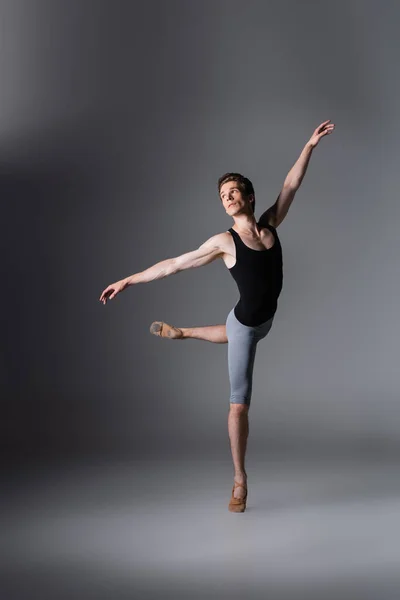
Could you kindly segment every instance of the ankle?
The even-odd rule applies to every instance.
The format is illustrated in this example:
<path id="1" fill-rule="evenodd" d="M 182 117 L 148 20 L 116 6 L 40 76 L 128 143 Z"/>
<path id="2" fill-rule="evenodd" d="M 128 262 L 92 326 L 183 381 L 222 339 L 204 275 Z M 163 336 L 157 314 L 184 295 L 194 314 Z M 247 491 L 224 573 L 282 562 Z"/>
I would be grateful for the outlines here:
<path id="1" fill-rule="evenodd" d="M 187 338 L 191 337 L 191 329 L 189 328 L 179 328 L 182 333 L 182 337 L 181 339 Z"/>
<path id="2" fill-rule="evenodd" d="M 235 480 L 239 483 L 243 482 L 244 484 L 247 480 L 247 476 L 246 472 L 242 471 L 238 472 L 235 472 L 234 477 Z"/>

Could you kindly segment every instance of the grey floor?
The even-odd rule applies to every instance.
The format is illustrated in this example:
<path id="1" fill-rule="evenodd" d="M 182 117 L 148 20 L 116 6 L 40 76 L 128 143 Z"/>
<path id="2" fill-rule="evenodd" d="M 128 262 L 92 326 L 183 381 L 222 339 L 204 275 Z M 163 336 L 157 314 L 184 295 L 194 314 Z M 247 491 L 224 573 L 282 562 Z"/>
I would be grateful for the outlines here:
<path id="1" fill-rule="evenodd" d="M 342 458 L 338 460 L 258 460 L 247 466 L 249 489 L 247 512 L 234 515 L 227 510 L 232 484 L 232 468 L 229 462 L 186 460 L 127 462 L 100 462 L 77 466 L 37 468 L 8 475 L 1 499 L 1 600 L 46 599 L 174 599 L 231 598 L 303 599 L 396 600 L 400 599 L 400 463 L 383 459 L 358 461 Z"/>

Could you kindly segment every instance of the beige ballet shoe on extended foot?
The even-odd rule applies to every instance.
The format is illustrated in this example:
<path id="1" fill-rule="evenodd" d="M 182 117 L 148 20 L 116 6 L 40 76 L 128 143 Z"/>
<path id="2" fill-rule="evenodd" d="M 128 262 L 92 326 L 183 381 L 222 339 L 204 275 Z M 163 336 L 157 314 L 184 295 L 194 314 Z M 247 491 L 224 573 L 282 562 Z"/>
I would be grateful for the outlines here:
<path id="1" fill-rule="evenodd" d="M 181 330 L 165 323 L 156 321 L 151 324 L 150 328 L 150 332 L 154 335 L 165 338 L 176 339 L 182 338 L 183 334 Z"/>
<path id="2" fill-rule="evenodd" d="M 236 481 L 234 481 L 234 486 L 233 486 L 231 498 L 229 503 L 228 508 L 230 512 L 244 512 L 246 508 L 247 496 L 247 483 L 239 483 Z M 243 498 L 234 498 L 234 492 L 237 487 L 243 487 L 245 490 L 245 494 Z"/>

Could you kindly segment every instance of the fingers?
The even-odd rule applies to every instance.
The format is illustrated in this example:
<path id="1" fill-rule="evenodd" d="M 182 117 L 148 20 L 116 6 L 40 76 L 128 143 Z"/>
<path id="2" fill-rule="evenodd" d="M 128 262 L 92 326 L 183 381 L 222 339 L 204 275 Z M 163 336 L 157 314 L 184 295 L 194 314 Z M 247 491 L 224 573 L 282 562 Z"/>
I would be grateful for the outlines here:
<path id="1" fill-rule="evenodd" d="M 321 125 L 317 128 L 319 129 L 323 128 L 331 121 L 329 118 L 328 120 L 320 124 Z"/>
<path id="2" fill-rule="evenodd" d="M 334 127 L 334 124 L 328 125 L 329 122 L 330 124 L 331 119 L 329 119 L 319 125 L 316 130 L 316 133 L 320 133 L 327 128 Z"/>
<path id="3" fill-rule="evenodd" d="M 99 299 L 99 301 L 104 301 L 104 300 L 109 289 L 110 288 L 106 288 L 102 293 Z"/>
<path id="4" fill-rule="evenodd" d="M 317 129 L 315 134 L 321 137 L 331 133 L 334 130 L 335 126 L 333 123 L 329 124 L 330 120 L 328 120 L 320 125 Z"/>
<path id="5" fill-rule="evenodd" d="M 326 126 L 325 130 L 322 132 L 324 135 L 332 133 L 332 132 L 334 129 L 335 125 L 333 124 Z"/>
<path id="6" fill-rule="evenodd" d="M 108 286 L 102 293 L 99 299 L 100 302 L 104 302 L 102 303 L 106 305 L 107 299 L 112 299 L 115 295 L 114 289 L 116 289 L 112 286 Z"/>
<path id="7" fill-rule="evenodd" d="M 315 130 L 313 134 L 310 139 L 313 146 L 314 147 L 316 146 L 321 138 L 333 132 L 335 125 L 334 123 L 331 123 L 331 119 L 329 119 L 320 124 Z"/>

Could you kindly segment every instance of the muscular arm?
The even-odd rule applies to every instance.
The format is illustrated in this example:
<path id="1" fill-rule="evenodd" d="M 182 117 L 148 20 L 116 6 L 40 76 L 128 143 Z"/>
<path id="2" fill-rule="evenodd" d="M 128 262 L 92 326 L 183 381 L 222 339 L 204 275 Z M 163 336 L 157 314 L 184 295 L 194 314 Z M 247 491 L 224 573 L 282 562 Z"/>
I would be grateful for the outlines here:
<path id="1" fill-rule="evenodd" d="M 301 184 L 307 169 L 313 149 L 317 146 L 321 138 L 332 133 L 336 126 L 329 119 L 319 125 L 314 131 L 312 135 L 304 147 L 298 159 L 288 174 L 285 180 L 281 191 L 276 202 L 261 216 L 260 220 L 275 227 L 279 225 L 285 217 L 294 198 L 296 192 Z"/>
<path id="2" fill-rule="evenodd" d="M 301 184 L 307 170 L 308 166 L 314 146 L 309 142 L 307 142 L 302 151 L 299 157 L 287 175 L 283 185 L 286 187 L 293 188 L 297 190 Z"/>
<path id="3" fill-rule="evenodd" d="M 217 234 L 206 241 L 197 249 L 174 258 L 167 259 L 156 264 L 143 271 L 130 276 L 125 279 L 127 286 L 133 285 L 139 283 L 146 283 L 172 275 L 184 270 L 203 266 L 222 256 L 223 252 L 220 246 L 220 234 Z"/>
<path id="4" fill-rule="evenodd" d="M 275 203 L 264 212 L 259 221 L 268 223 L 276 228 L 283 220 L 287 214 L 296 193 L 302 182 L 308 166 L 313 148 L 311 144 L 307 143 L 303 149 L 298 159 L 286 177 L 281 191 Z"/>
<path id="5" fill-rule="evenodd" d="M 108 286 L 102 293 L 99 299 L 104 305 L 129 286 L 139 283 L 146 283 L 169 276 L 183 270 L 202 266 L 211 262 L 224 254 L 222 247 L 223 234 L 220 233 L 210 238 L 197 249 L 177 257 L 165 260 L 158 263 L 141 272 L 132 275 L 116 282 Z"/>

